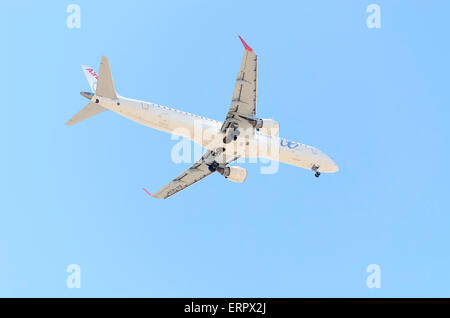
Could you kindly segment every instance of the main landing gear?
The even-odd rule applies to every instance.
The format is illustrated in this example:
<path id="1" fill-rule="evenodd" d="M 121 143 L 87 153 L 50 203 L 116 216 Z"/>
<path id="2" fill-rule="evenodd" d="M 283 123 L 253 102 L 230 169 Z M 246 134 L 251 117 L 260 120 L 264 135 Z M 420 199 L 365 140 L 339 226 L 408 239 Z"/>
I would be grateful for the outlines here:
<path id="1" fill-rule="evenodd" d="M 230 138 L 224 137 L 223 139 L 223 143 L 226 144 L 230 143 L 231 141 L 235 141 L 237 140 L 237 136 L 235 134 L 232 139 Z"/>
<path id="2" fill-rule="evenodd" d="M 239 138 L 238 137 L 240 134 L 239 129 L 238 131 L 237 126 L 234 126 L 230 128 L 227 128 L 225 137 L 223 138 L 223 142 L 224 144 L 228 144 L 233 141 L 235 141 Z"/>
<path id="3" fill-rule="evenodd" d="M 218 170 L 220 167 L 218 166 L 220 166 L 218 162 L 214 160 L 212 163 L 208 164 L 208 168 L 210 172 L 214 172 Z M 226 148 L 222 147 L 220 147 L 211 153 L 212 156 L 216 158 L 221 155 L 226 151 Z"/>
<path id="4" fill-rule="evenodd" d="M 320 172 L 318 171 L 319 167 L 319 166 L 314 164 L 312 167 L 312 169 L 315 173 L 315 177 L 318 178 L 320 176 Z"/>
<path id="5" fill-rule="evenodd" d="M 215 161 L 213 162 L 209 165 L 208 166 L 209 171 L 214 172 L 216 171 L 219 166 L 219 164 Z"/>

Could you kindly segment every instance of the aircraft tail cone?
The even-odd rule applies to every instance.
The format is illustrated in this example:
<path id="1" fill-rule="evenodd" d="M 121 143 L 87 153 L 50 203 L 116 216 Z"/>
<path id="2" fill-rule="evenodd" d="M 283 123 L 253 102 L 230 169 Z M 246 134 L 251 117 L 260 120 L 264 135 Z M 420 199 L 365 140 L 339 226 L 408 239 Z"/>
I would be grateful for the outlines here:
<path id="1" fill-rule="evenodd" d="M 90 100 L 91 100 L 94 95 L 93 93 L 89 92 L 80 92 L 80 95 Z"/>

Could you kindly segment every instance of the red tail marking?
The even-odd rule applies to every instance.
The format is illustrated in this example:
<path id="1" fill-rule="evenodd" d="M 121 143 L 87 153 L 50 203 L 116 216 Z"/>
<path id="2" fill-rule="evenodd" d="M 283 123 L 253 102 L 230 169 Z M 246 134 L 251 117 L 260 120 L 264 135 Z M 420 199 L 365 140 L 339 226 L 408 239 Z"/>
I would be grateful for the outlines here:
<path id="1" fill-rule="evenodd" d="M 98 76 L 92 68 L 87 68 L 87 71 L 92 75 L 98 80 Z"/>

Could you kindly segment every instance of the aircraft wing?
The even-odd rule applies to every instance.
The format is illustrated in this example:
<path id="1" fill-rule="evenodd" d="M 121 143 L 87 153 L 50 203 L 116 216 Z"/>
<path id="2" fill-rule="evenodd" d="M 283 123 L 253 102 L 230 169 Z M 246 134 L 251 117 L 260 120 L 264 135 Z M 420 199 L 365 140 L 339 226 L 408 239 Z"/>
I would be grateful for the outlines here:
<path id="1" fill-rule="evenodd" d="M 166 185 L 163 187 L 152 196 L 156 198 L 162 198 L 166 199 L 175 194 L 183 190 L 213 173 L 209 168 L 210 165 L 215 162 L 219 164 L 219 167 L 224 167 L 238 158 L 226 156 L 221 153 L 217 153 L 210 150 L 208 150 L 196 163 Z"/>
<path id="2" fill-rule="evenodd" d="M 245 129 L 252 127 L 245 118 L 255 118 L 257 107 L 257 56 L 251 47 L 249 47 L 243 39 L 239 35 L 239 38 L 244 46 L 244 54 L 239 72 L 237 76 L 233 93 L 231 104 L 228 113 L 221 129 L 222 133 L 232 126 L 239 127 Z"/>
<path id="3" fill-rule="evenodd" d="M 244 40 L 239 36 L 240 39 L 245 49 L 239 72 L 237 76 L 233 93 L 231 104 L 225 120 L 221 128 L 221 132 L 227 132 L 229 128 L 233 129 L 238 128 L 244 129 L 253 128 L 248 119 L 254 119 L 256 114 L 257 70 L 257 56 Z M 209 150 L 196 163 L 154 194 L 153 197 L 166 199 L 208 176 L 212 174 L 218 168 L 223 168 L 230 163 L 239 157 L 231 157 Z M 219 165 L 210 171 L 210 166 L 215 163 Z"/>

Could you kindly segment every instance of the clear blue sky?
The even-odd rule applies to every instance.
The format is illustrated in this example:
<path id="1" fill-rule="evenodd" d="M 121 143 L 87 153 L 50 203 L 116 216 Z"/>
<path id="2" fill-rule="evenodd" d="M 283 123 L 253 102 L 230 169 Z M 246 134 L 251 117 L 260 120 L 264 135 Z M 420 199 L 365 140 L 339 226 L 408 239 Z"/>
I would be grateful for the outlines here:
<path id="1" fill-rule="evenodd" d="M 3 1 L 0 7 L 2 112 L 0 118 L 2 154 L 0 161 L 0 296 L 42 296 L 257 297 L 339 297 L 450 296 L 449 169 L 449 52 L 448 1 L 258 1 L 129 1 L 120 4 L 109 1 Z M 246 184 L 235 184 L 216 174 L 168 200 L 154 200 L 142 191 L 142 186 L 154 192 L 189 166 L 169 160 L 174 143 L 170 135 L 139 125 L 109 111 L 72 127 L 63 124 L 87 102 L 78 92 L 89 88 L 79 64 L 98 66 L 101 55 L 109 56 L 117 90 L 123 96 L 149 101 L 223 121 L 230 102 L 235 78 L 244 51 L 236 35 L 241 34 L 259 55 L 258 109 L 260 116 L 281 122 L 281 136 L 315 146 L 332 156 L 341 168 L 339 173 L 314 178 L 312 172 L 283 164 L 276 175 L 260 175 L 258 165 L 246 164 L 249 174 Z M 66 28 L 66 7 L 72 2 L 81 6 L 81 29 Z M 66 267 L 71 263 L 81 265 L 81 289 L 66 288 Z M 366 7 L 373 2 L 381 6 L 382 29 L 368 29 Z M 382 268 L 380 289 L 366 288 L 366 266 L 378 263 Z"/>

